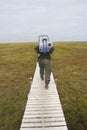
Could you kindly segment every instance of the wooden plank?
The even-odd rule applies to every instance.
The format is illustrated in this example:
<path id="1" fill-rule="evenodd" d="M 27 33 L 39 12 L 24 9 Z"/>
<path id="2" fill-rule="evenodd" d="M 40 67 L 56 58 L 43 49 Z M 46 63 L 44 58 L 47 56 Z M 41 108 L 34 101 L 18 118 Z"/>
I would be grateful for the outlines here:
<path id="1" fill-rule="evenodd" d="M 42 118 L 23 118 L 22 122 L 23 121 L 24 122 L 28 122 L 33 123 L 31 122 L 35 123 L 33 122 L 39 123 L 43 121 L 46 122 L 64 122 L 65 120 L 65 118 L 64 117 L 61 117 L 57 118 L 44 118 L 46 119 Z"/>
<path id="2" fill-rule="evenodd" d="M 47 95 L 45 94 L 52 95 L 50 94 L 55 95 L 55 93 L 58 97 L 58 95 L 56 91 L 52 92 L 54 91 L 45 91 L 35 90 L 37 91 L 33 90 L 29 93 L 31 94 L 35 94 L 33 93 L 37 94 L 36 93 L 41 95 L 45 95 L 43 94 Z"/>
<path id="3" fill-rule="evenodd" d="M 43 96 L 50 97 L 57 97 L 58 99 L 58 95 L 55 93 L 56 94 L 51 94 L 47 93 L 49 94 L 45 93 L 38 93 L 34 92 L 36 93 L 31 93 L 28 95 L 33 96 L 38 96 L 45 97 Z"/>
<path id="4" fill-rule="evenodd" d="M 35 95 L 30 95 L 29 98 L 31 98 L 42 99 L 51 100 L 49 99 L 53 100 L 53 99 L 57 100 L 59 98 L 56 96 L 50 96 L 52 95 L 48 96 L 43 96 L 37 95 L 33 96 Z"/>
<path id="5" fill-rule="evenodd" d="M 31 91 L 29 92 L 34 92 L 32 91 L 37 92 L 49 93 L 53 92 L 54 94 L 54 92 L 58 94 L 58 91 L 57 93 L 56 88 L 51 88 L 53 87 L 50 88 L 49 86 L 49 89 L 43 89 L 46 87 L 41 88 L 37 87 L 35 88 L 31 88 Z M 42 84 L 41 83 L 41 85 L 42 85 Z"/>
<path id="6" fill-rule="evenodd" d="M 40 100 L 51 101 L 49 100 L 54 101 L 59 101 L 60 103 L 60 99 L 56 96 L 45 96 L 35 95 L 37 96 L 30 95 L 28 99 L 28 102 L 30 100 L 34 100 L 32 99 L 36 100 Z"/>
<path id="7" fill-rule="evenodd" d="M 25 111 L 29 110 L 30 111 L 50 111 L 61 110 L 61 107 L 59 107 L 53 108 L 55 107 L 46 108 L 40 109 L 42 108 L 33 108 L 27 107 L 29 108 L 26 107 Z"/>
<path id="8" fill-rule="evenodd" d="M 47 113 L 54 114 L 52 113 L 56 114 L 63 113 L 62 110 L 49 111 L 27 111 L 29 110 L 25 111 L 25 114 L 31 114 L 29 115 L 38 114 L 49 114 Z"/>
<path id="9" fill-rule="evenodd" d="M 55 105 L 53 106 L 58 105 L 59 107 L 60 103 L 61 102 L 51 102 L 53 101 L 47 102 L 45 102 L 41 101 L 43 102 L 39 101 L 37 102 L 35 101 L 31 102 L 27 102 L 27 105 L 48 105 L 48 106 L 51 105 Z M 45 104 L 43 104 L 43 103 L 44 103 Z"/>
<path id="10" fill-rule="evenodd" d="M 30 128 L 22 128 L 19 130 L 68 130 L 66 126 L 62 126 L 58 127 L 49 127 L 45 128 L 47 127 L 37 128 L 32 128 L 34 129 Z"/>
<path id="11" fill-rule="evenodd" d="M 58 113 L 60 114 L 43 114 L 45 115 L 41 114 L 43 115 L 38 114 L 32 115 L 28 114 L 24 114 L 23 118 L 24 117 L 25 118 L 29 118 L 27 117 L 32 118 L 43 118 L 41 117 L 48 118 L 53 118 L 54 117 L 55 118 L 60 117 L 64 117 L 63 113 Z"/>
<path id="12" fill-rule="evenodd" d="M 46 94 L 36 93 L 32 93 L 28 95 L 31 96 L 36 96 L 34 97 L 38 96 L 38 97 L 40 96 L 45 97 L 43 96 L 50 97 L 57 97 L 58 99 L 58 95 L 56 94 Z"/>
<path id="13" fill-rule="evenodd" d="M 55 104 L 53 105 L 58 105 L 59 106 L 60 105 L 61 106 L 60 102 L 55 102 L 51 101 L 47 102 L 49 101 L 43 101 L 37 100 L 39 101 L 31 100 L 33 101 L 29 101 L 28 100 L 27 105 L 49 105 L 47 106 L 51 105 Z"/>
<path id="14" fill-rule="evenodd" d="M 46 102 L 53 103 L 60 103 L 60 100 L 58 100 L 52 99 L 54 100 L 48 99 L 50 100 L 44 99 L 34 99 L 30 98 L 32 99 L 28 99 L 27 103 L 29 103 L 30 101 L 30 103 L 34 102 L 35 103 L 41 102 L 45 102 L 48 103 Z"/>
<path id="15" fill-rule="evenodd" d="M 32 95 L 31 97 L 29 94 L 29 99 L 37 99 L 50 100 L 55 100 L 53 99 L 58 100 L 58 98 L 56 97 L 46 97 L 34 96 Z"/>
<path id="16" fill-rule="evenodd" d="M 52 107 L 48 106 L 47 107 L 45 106 L 38 106 L 34 107 L 33 105 L 33 107 L 29 106 L 26 106 L 26 110 L 45 110 L 43 111 L 50 110 L 55 110 L 53 111 L 61 109 L 60 105 L 58 108 L 58 106 L 54 107 L 56 106 L 50 106 Z"/>
<path id="17" fill-rule="evenodd" d="M 60 101 L 57 101 L 53 100 L 55 101 L 49 100 L 28 100 L 27 104 L 44 104 L 42 103 L 47 104 L 56 104 L 54 105 L 59 104 L 60 104 Z"/>
<path id="18" fill-rule="evenodd" d="M 50 101 L 42 100 L 30 100 L 26 103 L 29 104 L 43 104 L 41 103 L 47 104 L 47 103 L 50 104 L 60 104 L 60 101 L 57 101 L 53 100 L 55 101 L 49 100 Z M 44 102 L 45 102 L 46 103 L 44 103 Z"/>
<path id="19" fill-rule="evenodd" d="M 40 105 L 32 105 L 34 104 L 30 105 L 28 105 L 27 103 L 26 108 L 42 108 L 40 109 L 44 108 L 43 109 L 47 107 L 50 108 L 51 107 L 52 109 L 52 107 L 56 109 L 57 107 L 61 107 L 60 103 L 59 106 L 57 103 L 56 105 L 54 104 L 50 105 L 52 104 L 48 105 L 44 105 L 46 104 Z"/>
<path id="20" fill-rule="evenodd" d="M 50 89 L 44 89 L 45 88 L 45 84 L 42 83 L 37 85 L 42 85 L 42 87 L 40 87 L 36 86 L 31 88 L 31 91 L 34 91 L 32 90 L 37 91 L 35 90 L 42 91 L 43 90 L 43 92 L 48 92 L 52 91 L 56 92 L 56 90 L 57 88 L 53 86 L 55 85 L 51 86 L 50 83 L 48 87 Z M 39 78 L 39 80 L 40 80 L 40 79 Z M 36 84 L 37 84 L 37 83 L 36 82 Z M 58 93 L 58 92 L 57 91 L 57 93 Z"/>
<path id="21" fill-rule="evenodd" d="M 55 93 L 53 92 L 59 93 L 57 92 L 55 87 L 51 88 L 53 87 L 49 87 L 49 89 L 44 89 L 44 87 L 42 88 L 43 87 L 38 88 L 38 89 L 33 87 L 32 89 L 31 87 L 31 91 L 35 91 L 49 93 L 47 92 L 51 92 Z"/>
<path id="22" fill-rule="evenodd" d="M 57 97 L 57 99 L 54 98 L 50 99 L 40 98 L 28 98 L 27 103 L 29 101 L 34 102 L 32 101 L 41 102 L 41 101 L 44 102 L 60 102 L 60 101 Z"/>
<path id="23" fill-rule="evenodd" d="M 42 127 L 42 126 L 47 127 L 52 127 L 57 126 L 55 127 L 59 126 L 57 127 L 62 126 L 66 126 L 66 123 L 64 122 L 42 122 L 40 123 L 22 123 L 21 127 L 27 128 L 31 128 Z"/>

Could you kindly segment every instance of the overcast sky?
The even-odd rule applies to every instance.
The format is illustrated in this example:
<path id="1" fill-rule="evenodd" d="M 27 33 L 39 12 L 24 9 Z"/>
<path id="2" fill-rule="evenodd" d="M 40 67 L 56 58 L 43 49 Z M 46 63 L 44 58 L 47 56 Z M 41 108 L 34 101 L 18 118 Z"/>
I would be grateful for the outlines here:
<path id="1" fill-rule="evenodd" d="M 51 41 L 87 41 L 87 0 L 0 0 L 0 43 L 3 42 L 15 42 L 38 41 L 38 35 L 43 34 L 47 34 L 49 37 Z"/>

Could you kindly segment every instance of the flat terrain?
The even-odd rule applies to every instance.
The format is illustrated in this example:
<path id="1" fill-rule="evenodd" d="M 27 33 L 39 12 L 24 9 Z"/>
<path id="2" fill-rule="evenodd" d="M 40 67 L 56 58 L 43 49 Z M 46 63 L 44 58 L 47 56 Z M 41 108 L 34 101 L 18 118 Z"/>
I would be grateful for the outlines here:
<path id="1" fill-rule="evenodd" d="M 29 77 L 34 75 L 35 67 L 37 59 L 37 55 L 35 51 L 34 50 L 35 45 L 36 47 L 36 43 L 17 43 L 15 44 L 0 44 L 0 130 L 19 130 L 21 123 L 22 118 L 23 116 L 23 112 L 24 112 L 27 99 L 27 95 L 29 91 L 30 88 Z M 60 97 L 64 112 L 66 120 L 69 130 L 86 130 L 87 126 L 87 43 L 75 43 L 71 42 L 73 43 L 54 43 L 55 51 L 52 56 L 52 60 L 51 61 L 52 65 L 52 69 L 54 76 L 54 77 L 58 79 L 57 86 Z"/>

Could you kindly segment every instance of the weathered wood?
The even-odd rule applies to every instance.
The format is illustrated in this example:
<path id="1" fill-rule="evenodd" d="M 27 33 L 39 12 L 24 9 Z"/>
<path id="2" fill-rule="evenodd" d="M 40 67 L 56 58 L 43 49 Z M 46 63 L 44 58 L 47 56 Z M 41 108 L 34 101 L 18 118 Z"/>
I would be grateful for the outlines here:
<path id="1" fill-rule="evenodd" d="M 43 128 L 45 127 L 39 128 L 32 128 L 34 129 L 30 128 L 22 128 L 19 130 L 67 130 L 67 127 L 65 126 L 61 126 L 59 127 L 51 127 Z"/>
<path id="2" fill-rule="evenodd" d="M 35 108 L 36 107 L 32 108 L 29 107 L 24 110 L 28 111 L 26 110 L 33 111 L 50 111 L 61 110 L 61 107 L 48 107 L 50 108 L 47 107 L 43 109 L 39 108 L 41 107 Z M 42 106 L 42 108 L 43 108 L 43 107 Z"/>
<path id="3" fill-rule="evenodd" d="M 20 130 L 68 130 L 65 119 L 61 104 L 58 92 L 57 91 L 56 86 L 52 72 L 51 74 L 51 80 L 49 84 L 49 88 L 47 90 L 45 87 L 45 82 L 40 79 L 39 71 L 39 67 L 38 64 L 37 64 L 34 76 L 31 87 L 30 92 L 28 95 L 28 99 L 26 105 L 25 111 L 23 117 L 21 126 Z"/>
<path id="4" fill-rule="evenodd" d="M 24 118 L 29 118 L 27 117 L 32 118 L 43 118 L 41 117 L 45 118 L 48 118 L 57 117 L 55 118 L 59 117 L 63 117 L 63 113 L 54 114 L 50 113 L 52 114 L 48 113 L 46 114 L 42 113 L 44 114 L 39 115 L 41 114 L 33 114 L 35 115 L 31 114 L 33 115 L 29 114 L 24 114 Z"/>
<path id="5" fill-rule="evenodd" d="M 44 122 L 42 119 L 42 122 L 38 123 L 28 123 L 30 122 L 26 123 L 22 123 L 22 126 L 20 127 L 29 128 L 36 128 L 44 126 L 45 127 L 50 127 L 59 126 L 57 127 L 61 126 L 65 126 L 67 124 L 64 122 Z"/>
<path id="6" fill-rule="evenodd" d="M 32 122 L 30 123 L 34 122 L 39 123 L 43 120 L 45 122 L 61 122 L 65 121 L 64 117 L 61 117 L 57 118 L 44 118 L 46 119 L 40 118 L 35 119 L 37 118 L 23 118 L 23 120 L 21 121 L 26 122 Z"/>
<path id="7" fill-rule="evenodd" d="M 49 111 L 50 110 L 46 111 L 42 110 L 44 111 L 30 111 L 26 110 L 25 113 L 26 114 L 32 115 L 35 114 L 49 114 L 47 113 L 53 114 L 51 113 L 57 114 L 62 113 L 62 110 L 61 109 L 59 110 L 51 111 L 53 110 Z"/>

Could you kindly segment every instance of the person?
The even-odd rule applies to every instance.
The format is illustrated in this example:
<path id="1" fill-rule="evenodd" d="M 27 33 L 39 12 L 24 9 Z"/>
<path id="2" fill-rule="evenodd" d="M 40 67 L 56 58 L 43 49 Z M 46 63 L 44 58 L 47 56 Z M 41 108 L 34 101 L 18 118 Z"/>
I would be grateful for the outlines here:
<path id="1" fill-rule="evenodd" d="M 48 88 L 48 85 L 50 81 L 51 69 L 51 62 L 50 64 L 51 56 L 50 56 L 54 51 L 54 47 L 52 46 L 51 48 L 51 43 L 48 44 L 50 49 L 48 50 L 50 51 L 46 52 L 45 53 L 40 51 L 39 46 L 39 45 L 34 48 L 37 53 L 39 54 L 38 59 L 40 70 L 40 76 L 43 81 L 44 79 L 44 74 L 45 76 L 45 88 Z M 45 40 L 47 39 L 43 39 L 43 41 Z"/>

